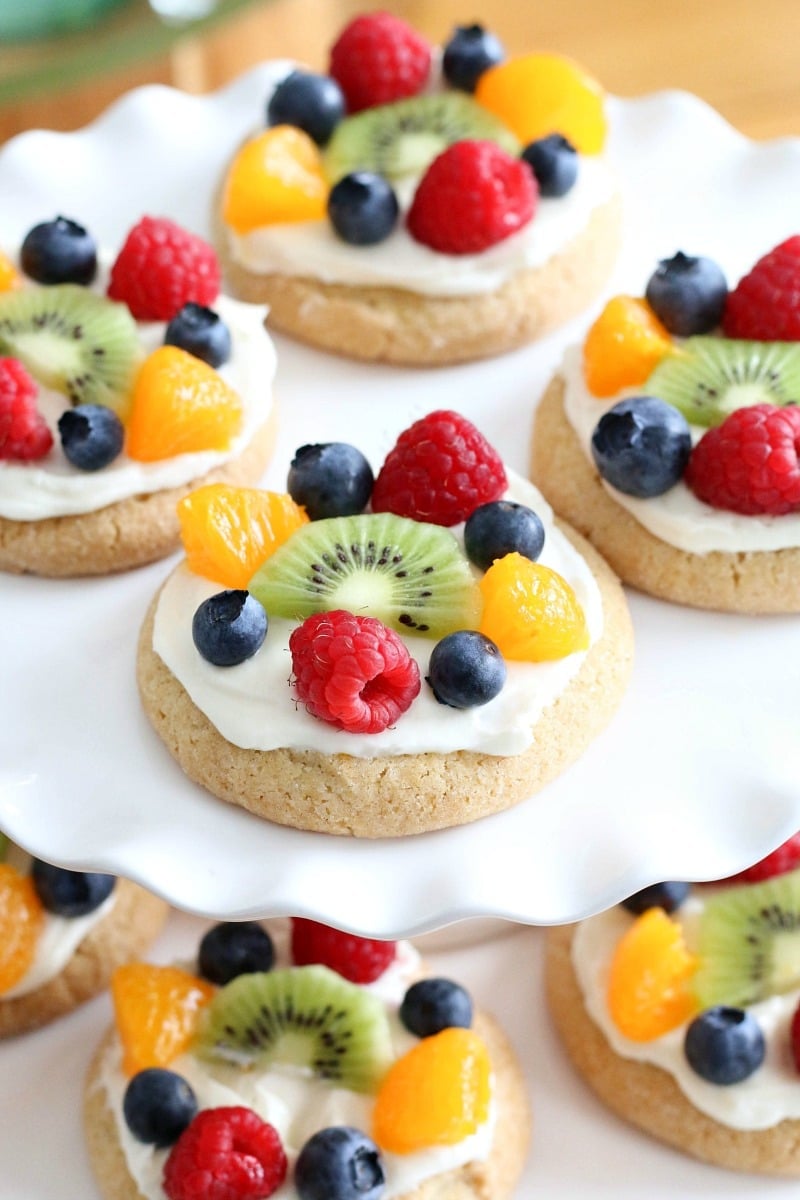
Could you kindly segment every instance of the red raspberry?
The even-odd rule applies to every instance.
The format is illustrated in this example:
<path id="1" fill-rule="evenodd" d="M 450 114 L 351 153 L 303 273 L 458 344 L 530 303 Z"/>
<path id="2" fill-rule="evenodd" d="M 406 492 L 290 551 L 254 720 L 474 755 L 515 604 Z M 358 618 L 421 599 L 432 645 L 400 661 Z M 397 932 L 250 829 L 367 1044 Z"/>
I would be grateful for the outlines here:
<path id="1" fill-rule="evenodd" d="M 795 235 L 779 245 L 759 260 L 728 296 L 723 317 L 723 329 L 727 337 L 771 341 L 800 341 L 800 235 Z"/>
<path id="2" fill-rule="evenodd" d="M 720 882 L 726 883 L 756 883 L 787 872 L 794 869 L 800 865 L 800 831 L 781 845 L 774 851 L 750 867 Z"/>
<path id="3" fill-rule="evenodd" d="M 170 321 L 186 303 L 193 302 L 205 306 L 211 305 L 218 295 L 220 288 L 220 268 L 214 249 L 200 238 L 167 219 L 144 216 L 130 231 L 111 270 L 108 297 L 127 304 L 133 316 L 140 320 Z"/>
<path id="4" fill-rule="evenodd" d="M 498 499 L 508 486 L 502 461 L 494 449 L 470 421 L 454 411 L 438 410 L 425 416 L 403 432 L 384 462 L 374 486 L 371 502 L 374 513 L 387 511 L 429 523 L 450 526 L 465 521 L 479 505 Z"/>
<path id="5" fill-rule="evenodd" d="M 370 939 L 342 932 L 308 919 L 292 918 L 291 944 L 292 960 L 296 966 L 322 964 L 354 983 L 367 984 L 376 981 L 394 960 L 396 955 L 396 942 Z"/>
<path id="6" fill-rule="evenodd" d="M 342 609 L 312 615 L 293 631 L 289 642 L 297 695 L 310 714 L 347 732 L 372 734 L 381 732 L 395 723 L 398 717 L 407 710 L 420 691 L 419 667 L 398 635 L 375 618 L 354 615 Z"/>
<path id="7" fill-rule="evenodd" d="M 0 459 L 17 460 L 36 460 L 48 453 L 53 443 L 53 436 L 43 417 L 36 408 L 37 385 L 21 362 L 13 358 L 0 358 Z"/>
<path id="8" fill-rule="evenodd" d="M 761 404 L 736 410 L 720 426 L 708 430 L 693 449 L 684 476 L 685 482 L 698 498 L 713 507 L 748 515 L 780 515 L 800 510 L 800 408 Z"/>
<path id="9" fill-rule="evenodd" d="M 329 73 L 337 81 L 345 96 L 349 113 L 354 113 L 365 108 L 388 103 L 417 94 L 425 85 L 429 77 L 431 62 L 431 46 L 405 22 L 389 13 L 380 11 L 357 17 L 346 26 L 331 50 Z"/>
<path id="10" fill-rule="evenodd" d="M 437 251 L 452 255 L 478 253 L 510 236 L 529 222 L 534 215 L 538 198 L 538 184 L 529 166 L 490 141 L 464 140 L 453 144 L 432 161 L 417 188 L 407 219 L 407 228 L 415 239 Z"/>
<path id="11" fill-rule="evenodd" d="M 249 1108 L 233 1106 L 205 1109 L 198 1113 L 173 1146 L 164 1166 L 163 1189 L 169 1200 L 261 1200 L 273 1194 L 283 1181 L 287 1172 L 287 1160 L 277 1131 Z"/>

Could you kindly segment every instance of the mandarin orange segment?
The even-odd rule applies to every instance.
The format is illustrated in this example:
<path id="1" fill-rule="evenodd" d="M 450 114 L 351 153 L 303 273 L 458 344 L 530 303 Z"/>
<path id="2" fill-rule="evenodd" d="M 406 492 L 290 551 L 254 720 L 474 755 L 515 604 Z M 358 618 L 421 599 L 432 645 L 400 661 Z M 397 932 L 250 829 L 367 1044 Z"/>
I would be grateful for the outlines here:
<path id="1" fill-rule="evenodd" d="M 238 233 L 246 233 L 256 228 L 275 223 L 320 220 L 325 217 L 329 186 L 323 172 L 321 153 L 315 143 L 304 131 L 291 126 L 279 125 L 268 129 L 249 141 L 241 148 L 230 167 L 223 189 L 222 208 L 224 221 Z"/>
<path id="2" fill-rule="evenodd" d="M 484 608 L 479 630 L 496 643 L 504 657 L 511 660 L 536 662 L 554 660 L 588 648 L 590 639 L 584 612 L 571 585 L 556 572 L 517 553 L 511 553 L 494 562 L 479 582 L 484 601 Z"/>
<path id="3" fill-rule="evenodd" d="M 603 148 L 608 130 L 604 109 L 604 91 L 600 84 L 578 64 L 569 58 L 553 54 L 535 53 L 509 59 L 482 73 L 474 97 L 508 126 L 524 145 L 552 133 L 559 133 L 568 139 L 581 154 L 598 154 Z"/>
<path id="4" fill-rule="evenodd" d="M 609 301 L 588 332 L 583 349 L 583 368 L 585 381 L 592 394 L 599 397 L 612 397 L 627 387 L 636 387 L 644 383 L 652 371 L 667 354 L 674 352 L 674 345 L 669 333 L 652 311 L 645 300 L 619 294 Z"/>
<path id="5" fill-rule="evenodd" d="M 680 925 L 659 908 L 651 908 L 639 916 L 617 945 L 610 969 L 607 996 L 609 1011 L 617 1027 L 623 1035 L 637 1042 L 653 1040 L 691 1018 L 698 1009 L 698 1003 L 687 987 L 687 982 L 697 969 L 698 961 L 686 948 Z"/>
<path id="6" fill-rule="evenodd" d="M 195 573 L 231 588 L 245 589 L 256 570 L 293 532 L 309 520 L 303 508 L 295 503 L 289 495 L 222 484 L 212 484 L 195 490 L 178 503 L 177 509 L 188 566 Z"/>
<path id="7" fill-rule="evenodd" d="M 18 273 L 11 260 L 4 254 L 0 250 L 0 293 L 7 291 L 14 287 L 19 286 L 21 281 Z"/>
<path id="8" fill-rule="evenodd" d="M 117 1028 L 124 1051 L 123 1067 L 127 1074 L 133 1074 L 147 1067 L 166 1066 L 185 1050 L 193 1039 L 200 1010 L 211 1000 L 216 990 L 212 985 L 180 968 L 143 963 L 130 963 L 117 968 L 112 978 L 111 991 Z"/>
<path id="9" fill-rule="evenodd" d="M 382 1081 L 376 1100 L 373 1117 L 373 1136 L 378 1145 L 391 1153 L 408 1154 L 432 1146 L 456 1144 L 473 1133 L 487 1119 L 489 1110 L 491 1065 L 485 1043 L 471 1029 L 449 1028 L 422 1041 L 394 1063 Z"/>
<path id="10" fill-rule="evenodd" d="M 44 923 L 45 913 L 30 877 L 22 874 L 8 864 L 0 862 L 0 995 L 15 986 L 26 975 L 34 960 L 37 943 Z"/>
<path id="11" fill-rule="evenodd" d="M 145 359 L 136 377 L 127 429 L 126 451 L 131 458 L 141 461 L 155 461 L 185 453 L 227 450 L 242 427 L 243 404 L 240 396 L 207 364 L 180 348 L 166 345 L 158 348 Z"/>

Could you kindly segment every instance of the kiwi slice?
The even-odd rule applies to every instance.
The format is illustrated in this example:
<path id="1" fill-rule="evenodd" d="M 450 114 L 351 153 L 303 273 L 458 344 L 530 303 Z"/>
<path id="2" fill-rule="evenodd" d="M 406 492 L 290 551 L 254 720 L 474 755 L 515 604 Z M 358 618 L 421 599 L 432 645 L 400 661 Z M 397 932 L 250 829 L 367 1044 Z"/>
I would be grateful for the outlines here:
<path id="1" fill-rule="evenodd" d="M 392 1060 L 391 1032 L 384 1006 L 378 998 L 325 967 L 316 965 L 240 975 L 220 990 L 204 1011 L 194 1049 L 203 1057 L 228 1061 L 244 1067 L 283 1064 L 310 1069 L 317 1075 L 356 1092 L 374 1092 Z"/>
<path id="2" fill-rule="evenodd" d="M 749 1005 L 774 994 L 786 992 L 800 986 L 800 871 L 792 871 L 755 884 L 726 888 L 709 899 L 700 918 L 697 947 L 700 965 L 692 981 L 692 988 L 702 1007 L 720 1004 L 738 1006 Z"/>
<path id="3" fill-rule="evenodd" d="M 457 629 L 477 628 L 481 610 L 480 593 L 467 560 L 453 535 L 445 528 L 385 513 L 323 519 L 302 526 L 262 564 L 250 581 L 249 589 L 270 615 L 301 620 L 317 612 L 344 609 L 359 615 L 373 616 L 399 632 L 414 633 L 437 639 Z"/>
<path id="4" fill-rule="evenodd" d="M 448 92 L 420 96 L 368 109 L 344 120 L 338 125 L 324 153 L 324 167 L 331 184 L 355 170 L 365 170 L 381 174 L 392 180 L 421 175 L 433 159 L 452 143 L 468 138 L 492 140 L 516 157 L 522 148 L 513 133 L 492 114 L 464 93 Z"/>
<path id="5" fill-rule="evenodd" d="M 126 305 L 113 302 L 74 283 L 53 286 L 13 289 L 0 295 L 0 352 L 20 359 L 38 382 L 66 394 L 73 404 L 92 403 L 112 407 L 122 418 L 126 415 L 136 369 L 142 357 L 136 323 Z"/>
<path id="6" fill-rule="evenodd" d="M 782 406 L 800 403 L 800 343 L 764 342 L 698 336 L 687 339 L 676 353 L 664 357 L 644 384 L 643 392 L 657 396 L 678 408 L 690 423 L 703 426 L 716 426 L 738 408 L 764 403 Z"/>

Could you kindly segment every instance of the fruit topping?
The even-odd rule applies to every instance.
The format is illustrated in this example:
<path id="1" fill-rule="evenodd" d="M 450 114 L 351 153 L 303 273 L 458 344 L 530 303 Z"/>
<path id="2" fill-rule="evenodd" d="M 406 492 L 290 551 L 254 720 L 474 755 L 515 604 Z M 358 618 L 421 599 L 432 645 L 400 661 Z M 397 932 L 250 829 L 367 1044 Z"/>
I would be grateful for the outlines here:
<path id="1" fill-rule="evenodd" d="M 588 648 L 590 639 L 584 612 L 572 588 L 566 580 L 550 568 L 533 562 L 515 552 L 495 561 L 479 584 L 484 600 L 484 610 L 479 630 L 496 643 L 503 657 L 510 660 L 539 662 L 557 659 Z"/>
<path id="2" fill-rule="evenodd" d="M 447 254 L 469 254 L 480 253 L 515 233 L 530 222 L 536 209 L 538 188 L 535 178 L 525 163 L 509 154 L 493 142 L 485 140 L 465 140 L 450 146 L 434 159 L 420 181 L 407 216 L 407 228 L 412 237 L 436 251 Z"/>
<path id="3" fill-rule="evenodd" d="M 36 404 L 38 392 L 36 384 L 20 361 L 13 358 L 0 358 L 0 459 L 28 461 L 44 457 L 52 447 L 53 436 L 43 416 L 39 412 Z"/>
<path id="4" fill-rule="evenodd" d="M 472 423 L 452 410 L 437 410 L 420 419 L 403 432 L 385 460 L 373 488 L 372 507 L 374 512 L 390 512 L 419 521 L 448 526 L 464 522 L 478 506 L 500 498 L 508 485 L 504 467 L 499 455 Z"/>
<path id="5" fill-rule="evenodd" d="M 385 177 L 368 171 L 356 171 L 343 176 L 334 185 L 328 198 L 327 212 L 334 230 L 342 241 L 355 245 L 374 245 L 386 239 L 393 230 L 399 217 L 399 205 L 393 188 Z"/>
<path id="6" fill-rule="evenodd" d="M 44 921 L 44 910 L 34 888 L 31 878 L 21 874 L 9 864 L 0 863 L 0 995 L 8 991 L 24 978 L 34 961 L 37 944 Z"/>
<path id="7" fill-rule="evenodd" d="M 276 87 L 268 103 L 266 114 L 268 126 L 288 125 L 300 128 L 319 146 L 325 145 L 345 113 L 345 105 L 343 93 L 337 82 L 331 77 L 295 68 Z"/>
<path id="8" fill-rule="evenodd" d="M 721 321 L 728 292 L 727 281 L 719 265 L 709 258 L 689 256 L 680 251 L 668 259 L 660 260 L 646 287 L 646 299 L 652 309 L 671 334 L 681 337 L 710 333 Z"/>
<path id="9" fill-rule="evenodd" d="M 453 87 L 468 92 L 474 92 L 481 75 L 489 68 L 502 62 L 505 57 L 505 50 L 498 38 L 491 32 L 479 24 L 472 24 L 468 26 L 456 26 L 452 34 L 443 49 L 442 62 L 442 73 L 447 82 Z"/>
<path id="10" fill-rule="evenodd" d="M 622 400 L 606 411 L 596 426 L 591 439 L 591 453 L 598 471 L 605 481 L 627 495 L 646 498 L 662 495 L 676 484 L 683 475 L 692 450 L 691 432 L 687 420 L 678 409 L 655 396 L 644 395 Z"/>
<path id="11" fill-rule="evenodd" d="M 213 368 L 219 368 L 231 358 L 231 336 L 228 327 L 214 310 L 190 301 L 182 307 L 167 325 L 164 340 L 165 344 L 179 347 L 205 362 Z"/>
<path id="12" fill-rule="evenodd" d="M 428 977 L 413 984 L 406 992 L 400 1006 L 399 1013 L 400 1020 L 409 1032 L 420 1038 L 432 1037 L 445 1029 L 453 1027 L 471 1028 L 473 1019 L 473 1007 L 470 995 L 461 985 L 443 977 Z"/>
<path id="13" fill-rule="evenodd" d="M 206 485 L 192 492 L 178 503 L 177 510 L 188 567 L 195 573 L 232 588 L 246 588 L 253 573 L 286 539 L 308 520 L 304 511 L 285 493 L 278 493 L 217 483 Z"/>
<path id="14" fill-rule="evenodd" d="M 259 650 L 266 637 L 268 625 L 267 615 L 260 603 L 245 590 L 238 589 L 220 592 L 208 598 L 200 604 L 195 612 L 192 623 L 192 636 L 195 647 L 206 661 L 218 667 L 229 667 L 238 665 L 250 658 Z"/>
<path id="15" fill-rule="evenodd" d="M 331 49 L 329 73 L 338 83 L 344 94 L 349 112 L 354 113 L 373 106 L 386 104 L 415 95 L 423 89 L 429 77 L 431 64 L 431 48 L 425 39 L 400 18 L 386 12 L 379 11 L 358 16 L 346 25 Z"/>
<path id="16" fill-rule="evenodd" d="M 177 1073 L 163 1068 L 154 1067 L 142 1070 L 129 1080 L 123 1099 L 123 1112 L 128 1128 L 138 1141 L 160 1148 L 172 1145 L 188 1126 L 196 1114 L 198 1108 L 196 1096 L 187 1081 Z"/>
<path id="17" fill-rule="evenodd" d="M 94 240 L 87 230 L 74 220 L 59 216 L 52 220 L 38 224 L 30 229 L 23 240 L 20 252 L 20 261 L 23 271 L 31 278 L 42 284 L 73 283 L 86 286 L 93 281 L 97 270 L 97 252 Z"/>
<path id="18" fill-rule="evenodd" d="M 461 709 L 480 706 L 489 702 L 499 694 L 505 683 L 507 672 L 506 665 L 496 644 L 483 634 L 473 630 L 461 630 L 448 635 L 436 644 L 431 655 L 426 679 L 438 703 Z"/>
<path id="19" fill-rule="evenodd" d="M 639 915 L 654 907 L 660 908 L 666 913 L 672 913 L 680 907 L 689 895 L 690 887 L 688 883 L 680 881 L 669 881 L 654 884 L 644 888 L 625 899 L 622 904 L 625 909 L 635 915 Z"/>
<path id="20" fill-rule="evenodd" d="M 615 1024 L 623 1035 L 637 1042 L 650 1041 L 681 1025 L 696 1013 L 698 1004 L 690 988 L 690 980 L 697 967 L 697 959 L 686 950 L 680 925 L 659 908 L 651 908 L 638 917 L 618 943 L 610 967 L 607 996 L 609 1012 Z"/>
<path id="21" fill-rule="evenodd" d="M 68 409 L 59 417 L 58 428 L 63 452 L 68 461 L 79 470 L 90 472 L 99 470 L 107 466 L 118 457 L 122 450 L 125 437 L 125 429 L 115 410 L 102 405 L 84 404 L 76 408 Z"/>
<path id="22" fill-rule="evenodd" d="M 0 251 L 0 293 L 19 286 L 21 282 L 20 277 L 13 263 L 10 258 Z"/>
<path id="23" fill-rule="evenodd" d="M 279 125 L 265 131 L 245 143 L 232 162 L 224 184 L 222 206 L 223 220 L 238 233 L 244 234 L 255 228 L 275 223 L 320 220 L 325 218 L 328 187 L 323 171 L 319 149 L 311 138 L 301 130 L 289 125 Z"/>
<path id="24" fill-rule="evenodd" d="M 136 377 L 127 432 L 127 452 L 131 458 L 141 461 L 155 461 L 183 454 L 208 450 L 226 451 L 240 431 L 243 417 L 243 405 L 240 395 L 212 368 L 186 351 L 174 346 L 161 346 L 146 358 Z"/>
<path id="25" fill-rule="evenodd" d="M 490 1083 L 491 1068 L 488 1053 L 482 1039 L 470 1029 L 448 1028 L 423 1040 L 395 1062 L 386 1074 L 377 1095 L 373 1117 L 373 1134 L 378 1145 L 391 1153 L 408 1154 L 433 1146 L 454 1144 L 473 1134 L 488 1117 L 491 1090 Z"/>
<path id="26" fill-rule="evenodd" d="M 206 932 L 201 941 L 198 954 L 198 964 L 201 975 L 214 984 L 223 985 L 242 974 L 270 971 L 274 964 L 275 954 L 272 939 L 262 925 L 255 921 L 230 921 L 216 924 Z"/>
<path id="27" fill-rule="evenodd" d="M 247 586 L 272 617 L 281 616 L 298 620 L 316 613 L 340 609 L 373 617 L 399 632 L 439 638 L 455 629 L 476 627 L 480 612 L 480 595 L 467 561 L 453 535 L 443 528 L 383 512 L 316 521 L 301 527 L 261 565 Z"/>
<path id="28" fill-rule="evenodd" d="M 800 511 L 800 407 L 777 408 L 769 404 L 759 404 L 733 412 L 721 425 L 706 431 L 693 450 L 685 474 L 685 482 L 700 500 L 716 508 L 743 514 L 776 516 Z"/>
<path id="29" fill-rule="evenodd" d="M 347 933 L 305 918 L 293 918 L 291 924 L 291 953 L 294 964 L 298 966 L 322 964 L 352 982 L 363 985 L 372 983 L 379 979 L 395 960 L 397 949 L 396 942 L 376 939 L 371 939 Z"/>
<path id="30" fill-rule="evenodd" d="M 796 235 L 781 243 L 760 259 L 747 275 L 743 277 L 729 295 L 723 319 L 723 329 L 726 337 L 770 341 L 800 341 L 800 236 Z"/>
<path id="31" fill-rule="evenodd" d="M 219 991 L 205 1012 L 195 1047 L 202 1056 L 230 1061 L 239 1065 L 283 1063 L 311 1069 L 316 1075 L 357 1092 L 373 1092 L 392 1059 L 391 1035 L 384 1004 L 376 997 L 323 966 L 307 966 L 239 976 Z"/>
<path id="32" fill-rule="evenodd" d="M 533 172 L 537 182 L 540 196 L 548 198 L 558 198 L 568 193 L 576 183 L 578 175 L 578 156 L 575 148 L 570 141 L 561 134 L 553 133 L 529 143 L 524 149 L 521 156 Z"/>
<path id="33" fill-rule="evenodd" d="M 324 154 L 326 175 L 334 182 L 351 171 L 370 170 L 394 181 L 409 176 L 420 176 L 437 156 L 449 146 L 466 138 L 494 141 L 512 155 L 519 154 L 520 145 L 510 130 L 468 96 L 459 92 L 429 94 L 369 110 L 344 120 L 337 128 Z"/>
<path id="34" fill-rule="evenodd" d="M 111 269 L 108 294 L 114 300 L 123 301 L 138 320 L 170 321 L 189 301 L 202 305 L 212 305 L 220 291 L 220 270 L 215 251 L 207 242 L 168 219 L 144 216 L 130 231 Z"/>
<path id="35" fill-rule="evenodd" d="M 476 89 L 476 99 L 510 127 L 524 145 L 555 132 L 569 139 L 580 153 L 595 154 L 601 151 L 605 142 L 607 127 L 604 111 L 604 92 L 596 80 L 570 59 L 556 55 L 539 53 L 516 57 L 489 69 L 481 76 Z"/>
<path id="36" fill-rule="evenodd" d="M 93 912 L 103 904 L 113 892 L 117 882 L 115 875 L 104 873 L 75 871 L 55 866 L 34 858 L 31 870 L 31 877 L 38 896 L 45 909 L 58 916 L 69 918 L 78 918 Z"/>
<path id="37" fill-rule="evenodd" d="M 421 691 L 419 668 L 398 634 L 373 617 L 356 615 L 343 609 L 311 615 L 292 631 L 289 642 L 295 693 L 309 714 L 349 733 L 374 734 L 393 726 Z"/>
<path id="38" fill-rule="evenodd" d="M 73 404 L 94 403 L 112 407 L 124 420 L 141 354 L 136 325 L 128 309 L 74 284 L 63 284 L 45 288 L 29 286 L 0 294 L 0 351 L 20 359 L 38 382 L 66 394 Z"/>
<path id="39" fill-rule="evenodd" d="M 374 482 L 373 472 L 367 458 L 355 447 L 345 443 L 304 444 L 294 454 L 287 477 L 287 489 L 293 500 L 303 507 L 312 521 L 331 517 L 357 515 L 363 511 L 370 499 Z"/>
<path id="40" fill-rule="evenodd" d="M 495 560 L 516 551 L 535 562 L 544 548 L 545 534 L 543 524 L 537 514 L 527 506 L 507 500 L 497 500 L 478 506 L 467 519 L 464 530 L 465 550 L 470 561 L 482 570 L 487 570 Z"/>
<path id="41" fill-rule="evenodd" d="M 585 340 L 583 350 L 583 371 L 586 384 L 592 394 L 601 398 L 614 396 L 624 388 L 641 386 L 663 358 L 673 352 L 673 344 L 666 328 L 662 325 L 644 300 L 619 294 L 609 301 L 591 327 Z"/>
<path id="42" fill-rule="evenodd" d="M 197 1114 L 172 1148 L 164 1166 L 163 1189 L 169 1200 L 265 1200 L 281 1186 L 287 1174 L 287 1158 L 277 1131 L 251 1109 L 239 1106 L 206 1109 Z"/>
<path id="43" fill-rule="evenodd" d="M 800 865 L 800 831 L 789 838 L 772 852 L 748 868 L 722 881 L 726 883 L 751 883 L 760 882 L 791 870 Z"/>
<path id="44" fill-rule="evenodd" d="M 111 990 L 117 1028 L 124 1052 L 123 1068 L 129 1076 L 149 1066 L 167 1066 L 179 1055 L 185 1051 L 194 1038 L 200 1010 L 209 1003 L 216 989 L 203 980 L 177 967 L 138 963 L 129 963 L 117 968 L 112 977 Z"/>
<path id="45" fill-rule="evenodd" d="M 766 1051 L 764 1036 L 755 1017 L 739 1008 L 716 1006 L 699 1013 L 687 1028 L 684 1043 L 685 1056 L 691 1068 L 702 1078 L 713 1084 L 726 1086 L 738 1083 L 750 1077 L 763 1062 Z"/>
<path id="46" fill-rule="evenodd" d="M 300 1200 L 379 1200 L 385 1189 L 385 1176 L 378 1149 L 369 1137 L 358 1129 L 346 1126 L 334 1126 L 317 1131 L 302 1147 L 295 1166 L 294 1183 Z"/>

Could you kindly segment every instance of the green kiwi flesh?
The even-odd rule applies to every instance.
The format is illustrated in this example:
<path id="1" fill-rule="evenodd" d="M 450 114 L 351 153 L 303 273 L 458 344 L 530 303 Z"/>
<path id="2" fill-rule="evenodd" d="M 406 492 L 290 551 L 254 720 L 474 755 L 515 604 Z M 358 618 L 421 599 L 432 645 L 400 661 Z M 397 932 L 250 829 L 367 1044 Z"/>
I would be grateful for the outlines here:
<path id="1" fill-rule="evenodd" d="M 45 287 L 29 287 L 14 289 L 0 295 L 0 352 L 20 359 L 38 383 L 64 393 L 76 405 L 84 403 L 101 404 L 112 408 L 122 417 L 126 417 L 136 370 L 142 357 L 136 323 L 126 305 L 114 302 L 74 283 Z"/>
<path id="2" fill-rule="evenodd" d="M 241 975 L 222 988 L 204 1010 L 194 1049 L 204 1058 L 231 1062 L 243 1067 L 279 1064 L 308 1069 L 326 1080 L 356 1092 L 373 1093 L 392 1061 L 391 1031 L 383 1002 L 324 966 L 307 966 Z"/>
<path id="3" fill-rule="evenodd" d="M 707 901 L 700 919 L 697 946 L 700 964 L 692 982 L 692 990 L 703 1008 L 718 1004 L 742 1006 L 800 987 L 800 871 L 792 871 L 759 883 L 725 888 Z"/>
<path id="4" fill-rule="evenodd" d="M 800 343 L 764 342 L 698 336 L 687 339 L 674 355 L 667 355 L 653 371 L 642 388 L 643 393 L 657 396 L 680 410 L 691 424 L 704 426 L 716 426 L 738 408 L 767 403 L 780 406 L 800 403 Z"/>
<path id="5" fill-rule="evenodd" d="M 398 632 L 439 638 L 454 630 L 477 628 L 481 610 L 480 594 L 469 564 L 452 533 L 445 528 L 386 513 L 324 519 L 304 525 L 270 556 L 249 581 L 249 589 L 270 615 L 301 620 L 317 612 L 344 609 L 356 614 L 375 617 Z"/>
<path id="6" fill-rule="evenodd" d="M 344 120 L 337 127 L 323 155 L 324 168 L 331 183 L 356 170 L 376 172 L 392 180 L 421 175 L 432 160 L 451 144 L 464 139 L 482 139 L 494 141 L 515 157 L 522 147 L 510 130 L 491 113 L 465 94 L 456 91 L 420 96 L 368 109 Z"/>

